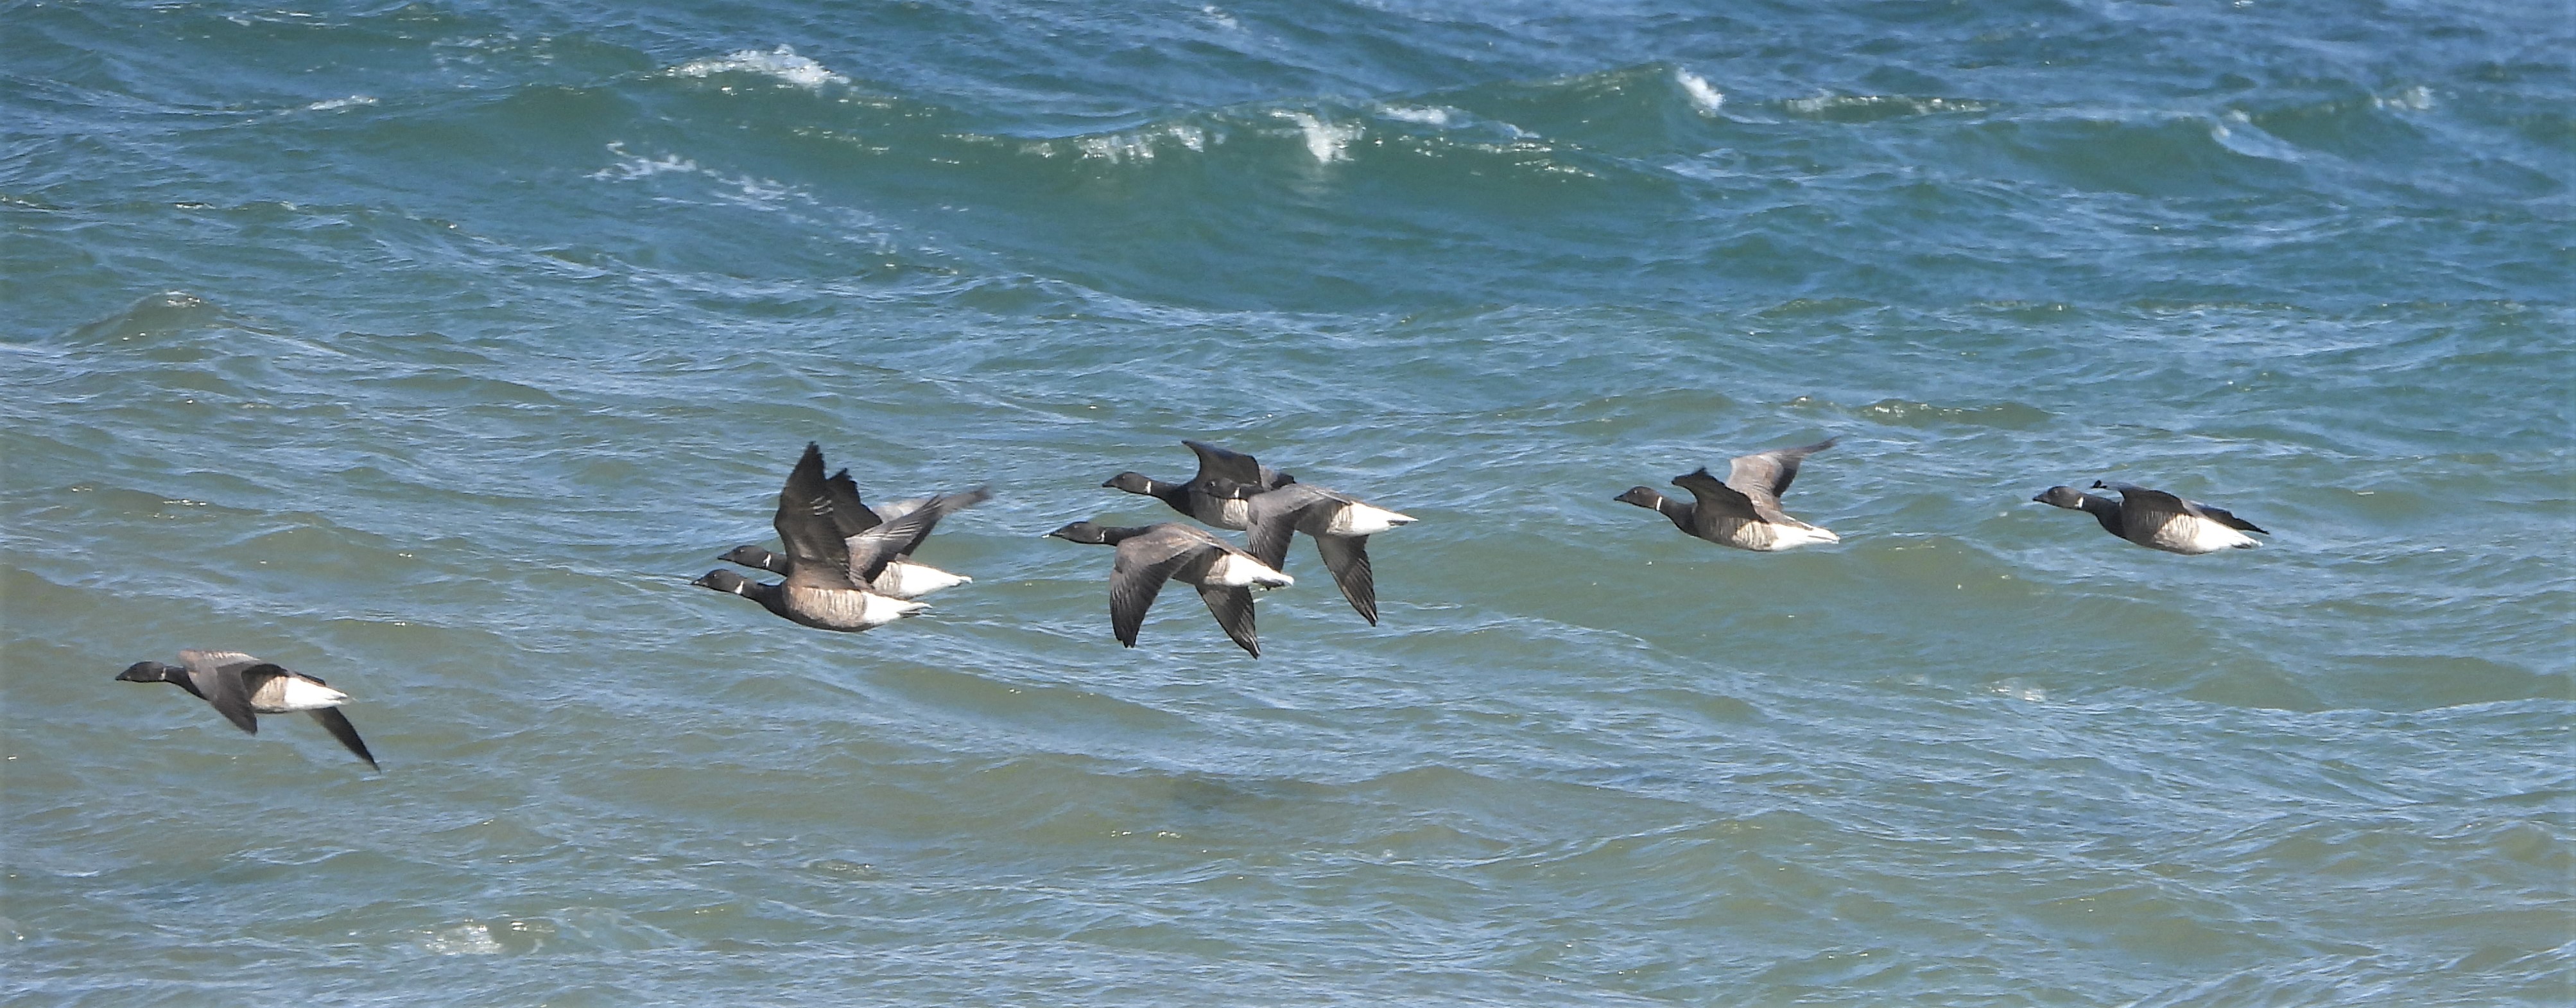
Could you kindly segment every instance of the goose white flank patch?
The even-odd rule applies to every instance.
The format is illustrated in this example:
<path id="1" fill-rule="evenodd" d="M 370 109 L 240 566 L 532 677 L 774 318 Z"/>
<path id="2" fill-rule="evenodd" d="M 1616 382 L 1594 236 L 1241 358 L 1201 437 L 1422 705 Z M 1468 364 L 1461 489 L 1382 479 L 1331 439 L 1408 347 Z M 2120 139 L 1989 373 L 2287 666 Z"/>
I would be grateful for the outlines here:
<path id="1" fill-rule="evenodd" d="M 1693 493 L 1694 502 L 1670 500 L 1648 486 L 1636 486 L 1613 499 L 1658 511 L 1686 534 L 1734 548 L 1763 552 L 1780 551 L 1813 544 L 1840 542 L 1833 532 L 1789 516 L 1781 507 L 1781 495 L 1787 491 L 1806 456 L 1834 447 L 1838 439 L 1830 438 L 1819 443 L 1740 456 L 1731 460 L 1729 476 L 1722 482 L 1704 467 L 1674 479 L 1673 484 Z"/>
<path id="2" fill-rule="evenodd" d="M 2123 497 L 2120 501 L 2082 492 L 2068 486 L 2054 486 L 2033 497 L 2033 501 L 2091 514 L 2106 532 L 2140 546 L 2183 555 L 2201 555 L 2229 549 L 2253 548 L 2261 544 L 2244 533 L 2271 534 L 2249 521 L 2237 517 L 2225 509 L 2181 498 L 2174 494 L 2123 483 L 2096 481 L 2092 488 L 2117 490 Z"/>
<path id="3" fill-rule="evenodd" d="M 1134 647 L 1145 614 L 1166 581 L 1176 580 L 1197 587 L 1204 602 L 1230 639 L 1256 658 L 1260 655 L 1254 619 L 1252 590 L 1291 586 L 1295 580 L 1238 548 L 1203 530 L 1174 522 L 1138 527 L 1106 527 L 1088 521 L 1071 523 L 1046 535 L 1080 543 L 1113 545 L 1117 552 L 1111 576 L 1111 611 L 1114 633 L 1123 646 Z"/>
<path id="4" fill-rule="evenodd" d="M 1414 522 L 1412 517 L 1313 484 L 1291 483 L 1265 492 L 1225 479 L 1211 480 L 1207 491 L 1218 496 L 1246 498 L 1250 552 L 1263 563 L 1282 570 L 1293 532 L 1304 532 L 1314 539 L 1320 554 L 1348 603 L 1373 626 L 1379 622 L 1372 563 L 1367 551 L 1368 537 Z"/>
<path id="5" fill-rule="evenodd" d="M 773 525 L 786 547 L 788 569 L 781 583 L 754 582 L 728 570 L 711 571 L 691 583 L 749 598 L 780 617 L 814 628 L 847 632 L 865 631 L 926 610 L 926 605 L 878 592 L 869 587 L 901 551 L 915 545 L 942 516 L 986 498 L 984 490 L 934 498 L 899 518 L 879 522 L 845 538 L 838 517 L 844 511 L 863 511 L 852 487 L 836 489 L 823 473 L 824 464 L 819 446 L 810 442 L 782 489 Z"/>
<path id="6" fill-rule="evenodd" d="M 1294 477 L 1259 463 L 1254 457 L 1191 439 L 1182 441 L 1199 459 L 1199 470 L 1190 480 L 1178 484 L 1159 481 L 1133 471 L 1121 472 L 1101 485 L 1160 499 L 1175 510 L 1212 526 L 1233 530 L 1249 528 L 1248 504 L 1239 496 L 1221 496 L 1208 490 L 1214 481 L 1221 480 L 1268 490 L 1294 483 Z"/>
<path id="7" fill-rule="evenodd" d="M 990 498 L 983 488 L 961 494 L 909 499 L 872 506 L 864 504 L 846 468 L 825 480 L 826 492 L 831 501 L 831 521 L 854 560 L 869 553 L 857 538 L 884 524 L 909 516 L 934 502 L 950 502 L 917 525 L 907 525 L 910 539 L 887 544 L 895 552 L 879 573 L 863 581 L 870 590 L 899 599 L 915 599 L 951 587 L 972 582 L 972 578 L 914 562 L 910 558 L 944 515 Z M 717 559 L 784 575 L 789 572 L 789 557 L 754 545 L 743 545 L 724 553 Z"/>
<path id="8" fill-rule="evenodd" d="M 348 695 L 321 680 L 239 652 L 182 650 L 179 665 L 147 661 L 132 664 L 115 678 L 120 681 L 172 683 L 207 702 L 243 731 L 256 735 L 258 728 L 256 715 L 304 711 L 343 745 L 374 769 L 382 769 L 347 718 L 337 708 L 352 701 Z"/>

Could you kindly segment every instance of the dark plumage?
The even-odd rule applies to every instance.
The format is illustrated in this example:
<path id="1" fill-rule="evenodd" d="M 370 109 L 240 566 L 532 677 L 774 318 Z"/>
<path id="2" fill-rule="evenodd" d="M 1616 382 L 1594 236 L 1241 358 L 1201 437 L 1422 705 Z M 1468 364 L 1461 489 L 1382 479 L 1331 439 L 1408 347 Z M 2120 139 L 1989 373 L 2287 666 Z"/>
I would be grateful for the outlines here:
<path id="1" fill-rule="evenodd" d="M 1652 509 L 1666 516 L 1684 533 L 1726 546 L 1755 551 L 1779 551 L 1809 544 L 1839 542 L 1834 533 L 1791 517 L 1781 509 L 1781 499 L 1807 456 L 1834 446 L 1836 438 L 1814 444 L 1755 453 L 1731 459 L 1729 476 L 1721 482 L 1704 467 L 1674 479 L 1673 484 L 1690 491 L 1695 501 L 1686 503 L 1669 499 L 1647 486 L 1634 487 L 1613 499 Z"/>
<path id="2" fill-rule="evenodd" d="M 2107 533 L 2144 547 L 2185 555 L 2199 555 L 2232 548 L 2252 548 L 2260 545 L 2243 532 L 2270 533 L 2222 508 L 2182 499 L 2171 493 L 2120 483 L 2096 481 L 2092 487 L 2112 489 L 2122 494 L 2122 502 L 2082 492 L 2067 486 L 2054 486 L 2031 498 L 2035 501 L 2091 514 Z"/>
<path id="3" fill-rule="evenodd" d="M 863 564 L 891 549 L 892 553 L 878 573 L 861 581 L 871 591 L 901 599 L 913 599 L 972 579 L 912 562 L 910 558 L 945 515 L 989 499 L 989 491 L 981 489 L 873 508 L 863 504 L 855 484 L 845 468 L 824 482 L 831 505 L 831 523 L 849 550 L 853 564 Z M 720 560 L 781 574 L 790 573 L 789 556 L 746 544 L 719 556 Z M 925 510 L 932 512 L 924 519 L 901 527 L 909 531 L 905 536 L 888 535 L 882 543 L 862 539 L 891 521 L 906 518 Z"/>
<path id="4" fill-rule="evenodd" d="M 1207 491 L 1212 480 L 1223 479 L 1266 491 L 1295 482 L 1293 476 L 1260 464 L 1254 457 L 1196 441 L 1183 441 L 1199 458 L 1199 470 L 1188 482 L 1176 484 L 1157 481 L 1133 471 L 1121 472 L 1101 485 L 1161 499 L 1175 510 L 1210 525 L 1235 530 L 1245 529 L 1249 521 L 1244 500 L 1218 496 Z"/>
<path id="5" fill-rule="evenodd" d="M 353 726 L 337 707 L 350 701 L 350 697 L 319 679 L 238 652 L 186 650 L 180 652 L 181 666 L 148 661 L 132 664 L 115 678 L 120 681 L 172 683 L 205 701 L 246 733 L 257 734 L 257 715 L 304 711 L 372 769 L 381 769 Z"/>
<path id="6" fill-rule="evenodd" d="M 1104 527 L 1091 522 L 1075 522 L 1046 534 L 1078 543 L 1114 545 L 1117 551 L 1111 578 L 1111 612 L 1115 636 L 1125 646 L 1134 648 L 1144 615 L 1168 579 L 1194 585 L 1228 637 L 1257 659 L 1259 652 L 1250 587 L 1272 588 L 1293 584 L 1293 579 L 1260 562 L 1247 552 L 1203 530 L 1173 522 L 1140 527 Z"/>
<path id="7" fill-rule="evenodd" d="M 1250 554 L 1266 565 L 1282 571 L 1293 532 L 1304 532 L 1311 537 L 1347 602 L 1373 626 L 1378 622 L 1372 563 L 1366 551 L 1368 536 L 1413 522 L 1411 517 L 1366 503 L 1345 494 L 1310 484 L 1290 483 L 1265 492 L 1222 478 L 1209 481 L 1207 492 L 1218 497 L 1246 499 Z"/>
<path id="8" fill-rule="evenodd" d="M 904 544 L 918 542 L 918 534 L 946 514 L 982 498 L 979 491 L 953 498 L 936 498 L 903 517 L 878 523 L 845 539 L 836 516 L 835 495 L 824 475 L 820 447 L 810 442 L 781 492 L 773 524 L 786 548 L 788 570 L 782 583 L 755 583 L 727 570 L 711 571 L 691 583 L 753 599 L 778 616 L 815 628 L 848 632 L 863 631 L 927 609 L 925 605 L 880 594 L 863 587 L 880 575 Z"/>

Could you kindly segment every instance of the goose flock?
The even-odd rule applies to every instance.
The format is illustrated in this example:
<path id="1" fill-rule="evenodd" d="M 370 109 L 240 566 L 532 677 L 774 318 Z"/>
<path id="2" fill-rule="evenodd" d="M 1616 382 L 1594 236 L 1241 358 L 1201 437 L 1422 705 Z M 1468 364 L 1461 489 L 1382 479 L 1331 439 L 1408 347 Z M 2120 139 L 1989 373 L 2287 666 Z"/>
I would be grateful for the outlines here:
<path id="1" fill-rule="evenodd" d="M 1071 542 L 1114 547 L 1109 596 L 1112 634 L 1124 647 L 1135 647 L 1146 614 L 1168 581 L 1193 586 L 1226 636 L 1254 658 L 1260 655 L 1252 592 L 1294 586 L 1284 568 L 1294 534 L 1309 536 L 1346 602 L 1372 626 L 1380 621 L 1368 540 L 1415 519 L 1340 491 L 1303 483 L 1249 455 L 1186 439 L 1200 466 L 1189 480 L 1175 484 L 1126 470 L 1100 485 L 1154 498 L 1201 524 L 1248 534 L 1244 546 L 1182 521 L 1123 527 L 1078 520 L 1043 535 Z M 930 607 L 917 599 L 973 580 L 916 562 L 912 557 L 943 518 L 991 498 L 986 487 L 868 506 L 846 468 L 828 475 L 819 443 L 809 443 L 785 480 L 772 521 L 781 551 L 746 543 L 718 556 L 724 562 L 781 577 L 768 583 L 719 567 L 690 583 L 747 598 L 784 620 L 826 631 L 861 632 L 918 615 Z M 1806 459 L 1837 444 L 1828 440 L 1734 457 L 1723 480 L 1704 466 L 1670 481 L 1693 498 L 1684 502 L 1639 485 L 1611 499 L 1657 511 L 1686 535 L 1745 551 L 1774 552 L 1841 541 L 1835 533 L 1786 514 L 1781 502 Z M 239 652 L 185 650 L 178 665 L 139 661 L 115 677 L 120 681 L 173 683 L 207 703 L 247 733 L 257 734 L 257 715 L 304 711 L 372 769 L 381 767 L 340 708 L 352 698 L 324 681 Z M 2107 533 L 2139 546 L 2188 556 L 2255 547 L 2265 530 L 2225 509 L 2140 486 L 2096 480 L 2090 487 L 2118 492 L 2120 501 L 2063 486 L 2052 486 L 2030 500 L 2092 515 Z"/>

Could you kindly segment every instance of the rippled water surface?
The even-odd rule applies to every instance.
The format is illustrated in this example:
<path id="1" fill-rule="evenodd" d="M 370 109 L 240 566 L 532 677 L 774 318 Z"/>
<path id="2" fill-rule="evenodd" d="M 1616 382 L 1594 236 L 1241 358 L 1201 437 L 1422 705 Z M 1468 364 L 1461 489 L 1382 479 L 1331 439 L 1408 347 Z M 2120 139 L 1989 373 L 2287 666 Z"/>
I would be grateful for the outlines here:
<path id="1" fill-rule="evenodd" d="M 682 12 L 434 1 L 288 8 L 201 3 L 0 5 L 0 523 L 0 989 L 11 1004 L 1472 1004 L 2479 1005 L 2576 1001 L 2576 481 L 2571 481 L 2576 29 L 2555 5 L 2026 2 L 1963 5 L 731 3 Z M 1421 519 L 1373 540 L 1383 625 L 1353 615 L 1304 543 L 1259 611 L 1263 657 L 1237 651 L 1184 589 L 1169 591 L 1128 651 L 1106 625 L 1108 550 L 1037 537 L 1066 521 L 1177 518 L 1098 484 L 1120 469 L 1185 478 L 1184 437 L 1211 440 Z M 945 522 L 919 558 L 975 578 L 917 618 L 857 636 L 808 630 L 688 582 L 729 545 L 766 540 L 780 478 L 809 439 L 879 500 L 989 484 L 996 498 Z M 1842 542 L 1778 555 L 1722 550 L 1611 497 L 1744 452 L 1831 436 L 1787 501 Z M 254 739 L 180 691 L 111 677 L 184 647 L 238 648 L 331 680 L 385 768 L 373 775 L 302 717 L 270 716 Z M 2190 558 L 2137 549 L 2030 495 L 2103 478 L 2166 487 L 2269 528 L 2261 549 Z"/>

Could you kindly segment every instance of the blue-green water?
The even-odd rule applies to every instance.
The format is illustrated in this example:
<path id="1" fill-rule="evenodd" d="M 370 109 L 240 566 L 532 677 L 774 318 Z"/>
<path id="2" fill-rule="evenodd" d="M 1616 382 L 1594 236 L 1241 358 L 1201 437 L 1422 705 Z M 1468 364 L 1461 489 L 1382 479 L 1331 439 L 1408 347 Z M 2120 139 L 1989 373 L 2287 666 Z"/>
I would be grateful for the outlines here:
<path id="1" fill-rule="evenodd" d="M 0 452 L 1 988 L 10 1004 L 1599 1004 L 2485 1005 L 2576 1000 L 2574 278 L 2576 29 L 2564 5 L 2023 2 L 1997 5 L 750 3 L 646 13 L 604 4 L 0 5 Z M 1383 626 L 1354 617 L 1304 543 L 1260 613 L 1264 658 L 1242 655 L 1183 591 L 1168 592 L 1131 652 L 1109 636 L 1105 550 L 1036 537 L 1069 520 L 1177 517 L 1098 484 L 1121 469 L 1187 476 L 1183 436 L 1211 440 L 1421 519 L 1373 541 Z M 976 578 L 921 617 L 858 636 L 810 631 L 688 582 L 728 546 L 764 539 L 780 479 L 809 438 L 879 499 L 990 484 L 997 498 L 946 522 L 920 559 Z M 1842 543 L 1772 556 L 1722 550 L 1610 497 L 1746 451 L 1834 435 L 1788 500 Z M 330 679 L 386 768 L 372 775 L 300 717 L 248 738 L 180 691 L 111 677 L 185 647 L 239 648 Z M 2221 504 L 2273 531 L 2263 548 L 2190 559 L 2133 548 L 2031 493 L 2122 478 Z"/>

